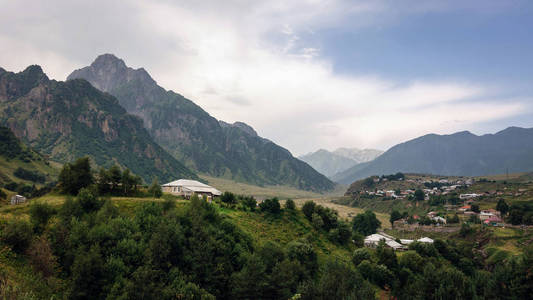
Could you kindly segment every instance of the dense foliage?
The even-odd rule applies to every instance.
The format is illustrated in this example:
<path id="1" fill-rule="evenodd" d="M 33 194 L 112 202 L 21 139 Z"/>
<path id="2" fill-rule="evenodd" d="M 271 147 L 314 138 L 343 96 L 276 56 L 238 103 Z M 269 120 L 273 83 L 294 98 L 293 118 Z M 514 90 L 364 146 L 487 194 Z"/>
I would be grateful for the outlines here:
<path id="1" fill-rule="evenodd" d="M 37 171 L 28 170 L 21 167 L 20 167 L 15 170 L 13 174 L 18 178 L 34 182 L 40 183 L 44 183 L 46 178 L 45 175 Z"/>
<path id="2" fill-rule="evenodd" d="M 78 158 L 74 163 L 68 163 L 64 165 L 59 175 L 58 182 L 60 188 L 63 193 L 74 195 L 77 195 L 80 189 L 90 186 L 94 181 L 93 175 L 91 171 L 91 167 L 90 162 L 88 157 Z"/>

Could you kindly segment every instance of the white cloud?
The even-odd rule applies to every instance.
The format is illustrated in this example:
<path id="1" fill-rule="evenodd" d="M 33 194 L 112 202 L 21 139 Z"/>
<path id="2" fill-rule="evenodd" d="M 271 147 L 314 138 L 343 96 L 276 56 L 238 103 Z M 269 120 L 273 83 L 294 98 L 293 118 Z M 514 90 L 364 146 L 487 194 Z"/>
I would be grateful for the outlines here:
<path id="1" fill-rule="evenodd" d="M 0 0 L 0 6 L 7 7 L 0 15 L 0 66 L 18 71 L 30 63 L 39 63 L 53 77 L 64 79 L 71 70 L 88 64 L 98 54 L 109 51 L 123 58 L 133 67 L 145 67 L 163 87 L 174 90 L 192 99 L 215 117 L 229 122 L 243 121 L 255 127 L 259 133 L 298 154 L 321 148 L 331 149 L 342 146 L 385 147 L 430 132 L 445 133 L 465 129 L 474 124 L 516 115 L 527 109 L 524 100 L 493 101 L 484 103 L 471 100 L 486 96 L 491 90 L 478 84 L 454 81 L 430 82 L 419 80 L 408 83 L 399 83 L 384 78 L 340 75 L 335 73 L 328 58 L 321 56 L 320 46 L 306 44 L 299 36 L 325 27 L 360 26 L 376 22 L 375 15 L 382 16 L 388 1 L 319 1 L 311 0 L 289 1 L 199 1 L 176 4 L 170 1 L 146 2 L 98 2 L 83 5 L 76 2 L 56 1 L 32 10 L 22 1 L 7 4 Z M 436 3 L 418 9 L 445 9 Z M 28 15 L 23 20 L 16 13 Z"/>

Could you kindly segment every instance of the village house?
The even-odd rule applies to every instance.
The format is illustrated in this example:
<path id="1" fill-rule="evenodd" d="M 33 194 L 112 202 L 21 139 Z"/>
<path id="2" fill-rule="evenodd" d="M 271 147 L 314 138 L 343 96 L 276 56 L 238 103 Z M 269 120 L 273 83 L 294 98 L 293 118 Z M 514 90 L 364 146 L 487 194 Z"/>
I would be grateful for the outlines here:
<path id="1" fill-rule="evenodd" d="M 182 197 L 189 198 L 195 194 L 201 197 L 205 195 L 209 198 L 216 196 L 220 196 L 222 193 L 215 188 L 203 183 L 194 180 L 181 179 L 162 185 L 163 192 L 170 193 L 174 195 L 184 196 Z"/>
<path id="2" fill-rule="evenodd" d="M 364 243 L 365 247 L 376 248 L 382 240 L 385 244 L 385 245 L 395 250 L 404 250 L 405 248 L 403 245 L 397 242 L 393 239 L 380 234 L 373 234 L 368 236 L 364 239 Z"/>
<path id="3" fill-rule="evenodd" d="M 24 203 L 27 201 L 26 197 L 19 195 L 15 195 L 11 197 L 11 199 L 10 204 L 13 205 Z"/>
<path id="4" fill-rule="evenodd" d="M 463 213 L 467 211 L 470 211 L 471 209 L 471 205 L 466 205 L 461 207 L 457 210 L 460 212 L 464 212 Z"/>
<path id="5" fill-rule="evenodd" d="M 473 193 L 470 193 L 466 194 L 460 194 L 459 198 L 462 200 L 470 199 L 475 198 L 479 196 L 480 196 L 480 195 Z"/>

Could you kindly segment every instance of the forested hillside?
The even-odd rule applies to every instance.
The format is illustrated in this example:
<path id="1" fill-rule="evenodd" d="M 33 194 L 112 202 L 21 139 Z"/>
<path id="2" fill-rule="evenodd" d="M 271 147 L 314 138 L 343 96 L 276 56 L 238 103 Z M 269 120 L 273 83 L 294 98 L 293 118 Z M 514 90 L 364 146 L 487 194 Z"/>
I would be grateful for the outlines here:
<path id="1" fill-rule="evenodd" d="M 85 155 L 89 156 L 96 165 L 109 166 L 116 164 L 130 169 L 136 174 L 140 175 L 146 182 L 150 182 L 156 177 L 163 181 L 178 178 L 197 178 L 195 174 L 174 158 L 152 140 L 139 118 L 129 114 L 120 106 L 115 98 L 94 88 L 86 80 L 74 80 L 63 82 L 48 79 L 39 66 L 31 66 L 19 73 L 0 72 L 0 125 L 9 127 L 17 137 L 39 152 L 47 156 L 52 160 L 64 163 Z"/>
<path id="2" fill-rule="evenodd" d="M 172 91 L 168 91 L 159 86 L 144 69 L 134 69 L 127 67 L 124 61 L 110 54 L 105 54 L 98 57 L 90 66 L 75 71 L 67 78 L 70 80 L 78 78 L 86 79 L 97 88 L 116 96 L 122 106 L 129 112 L 142 118 L 147 129 L 157 142 L 189 167 L 203 173 L 261 185 L 289 185 L 302 189 L 318 191 L 332 190 L 335 184 L 303 162 L 293 157 L 289 151 L 257 135 L 255 131 L 246 124 L 238 122 L 232 125 L 217 120 L 192 101 Z"/>

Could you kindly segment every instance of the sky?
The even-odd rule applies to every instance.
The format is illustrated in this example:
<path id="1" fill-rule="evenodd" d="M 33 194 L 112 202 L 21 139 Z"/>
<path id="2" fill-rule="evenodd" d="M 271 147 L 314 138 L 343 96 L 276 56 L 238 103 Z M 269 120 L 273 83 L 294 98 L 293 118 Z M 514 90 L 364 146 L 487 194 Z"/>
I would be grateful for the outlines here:
<path id="1" fill-rule="evenodd" d="M 63 81 L 74 70 L 88 65 L 100 54 L 113 53 L 134 68 L 144 67 L 161 86 L 186 96 L 216 118 L 229 122 L 242 121 L 254 127 L 258 133 L 288 149 L 296 156 L 322 148 L 332 150 L 341 147 L 374 148 L 385 150 L 396 144 L 429 133 L 448 134 L 465 129 L 477 134 L 493 133 L 510 126 L 533 127 L 533 3 L 529 1 L 498 0 L 426 1 L 402 0 L 389 1 L 299 0 L 247 1 L 243 0 L 213 1 L 104 1 L 50 0 L 46 1 L 0 0 L 0 68 L 17 72 L 32 64 L 40 64 L 50 78 Z"/>

